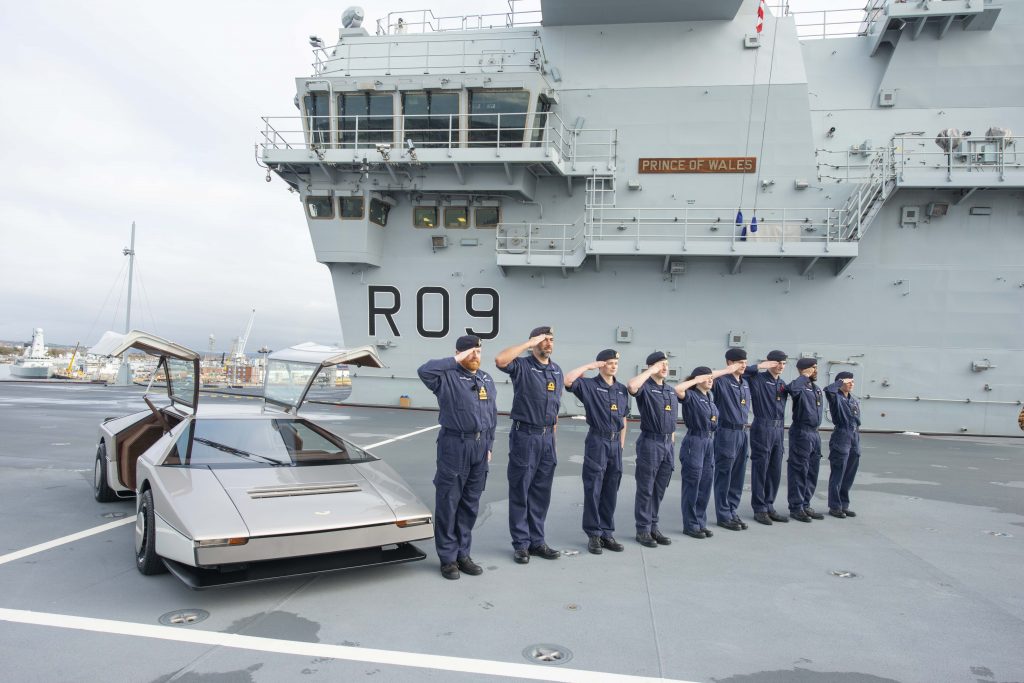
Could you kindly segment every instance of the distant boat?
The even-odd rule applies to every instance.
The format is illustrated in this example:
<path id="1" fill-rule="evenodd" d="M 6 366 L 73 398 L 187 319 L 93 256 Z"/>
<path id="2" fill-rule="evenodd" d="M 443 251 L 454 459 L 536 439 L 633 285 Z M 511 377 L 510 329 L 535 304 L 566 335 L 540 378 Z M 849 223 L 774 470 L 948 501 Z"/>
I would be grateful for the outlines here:
<path id="1" fill-rule="evenodd" d="M 53 375 L 52 360 L 47 354 L 42 328 L 34 328 L 31 344 L 25 350 L 23 355 L 17 359 L 11 368 L 11 376 L 27 379 L 44 379 L 49 378 Z"/>

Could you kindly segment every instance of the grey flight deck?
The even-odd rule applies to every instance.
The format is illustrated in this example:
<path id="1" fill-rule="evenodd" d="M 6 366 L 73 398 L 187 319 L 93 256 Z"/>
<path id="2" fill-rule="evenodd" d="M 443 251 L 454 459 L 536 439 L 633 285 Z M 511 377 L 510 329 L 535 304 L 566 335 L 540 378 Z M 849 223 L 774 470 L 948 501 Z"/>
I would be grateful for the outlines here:
<path id="1" fill-rule="evenodd" d="M 626 552 L 589 556 L 580 527 L 583 423 L 565 420 L 558 431 L 559 459 L 547 534 L 551 545 L 576 553 L 552 562 L 535 559 L 525 568 L 512 563 L 507 526 L 507 418 L 501 418 L 495 456 L 475 535 L 473 556 L 486 570 L 483 576 L 443 581 L 430 543 L 420 544 L 428 561 L 196 593 L 169 576 L 143 577 L 133 568 L 131 523 L 0 565 L 0 608 L 153 625 L 167 612 L 191 607 L 208 611 L 209 619 L 182 629 L 261 636 L 281 641 L 315 642 L 533 666 L 542 674 L 563 675 L 574 669 L 692 681 L 838 683 L 963 681 L 990 683 L 1024 680 L 1024 587 L 1024 441 L 865 434 L 861 471 L 852 496 L 858 518 L 762 527 L 752 521 L 746 496 L 741 509 L 751 528 L 698 541 L 681 536 L 678 472 L 665 500 L 662 529 L 676 540 L 671 546 L 647 550 L 632 542 L 632 435 L 616 520 Z M 111 513 L 135 514 L 132 500 L 104 505 L 93 501 L 89 482 L 98 420 L 138 408 L 140 390 L 86 386 L 0 382 L 0 556 L 112 521 Z M 500 676 L 292 654 L 268 652 L 20 623 L 0 618 L 0 666 L 6 681 L 305 681 L 510 680 Z M 335 408 L 355 443 L 371 444 L 435 424 L 436 413 L 374 408 Z M 433 430 L 376 449 L 426 501 L 433 501 Z M 567 648 L 573 659 L 560 666 L 527 663 L 522 650 L 541 642 Z M 828 464 L 823 462 L 818 498 L 824 493 Z M 252 400 L 203 396 L 204 401 Z M 853 578 L 837 578 L 832 571 L 853 572 Z"/>

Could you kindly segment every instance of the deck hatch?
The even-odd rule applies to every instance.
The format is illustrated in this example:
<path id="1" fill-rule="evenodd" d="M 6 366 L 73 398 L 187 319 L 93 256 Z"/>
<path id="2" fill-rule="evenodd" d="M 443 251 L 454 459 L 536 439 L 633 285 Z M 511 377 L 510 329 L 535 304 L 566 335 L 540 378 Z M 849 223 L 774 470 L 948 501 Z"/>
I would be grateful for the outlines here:
<path id="1" fill-rule="evenodd" d="M 338 482 L 336 483 L 295 485 L 289 486 L 274 486 L 253 488 L 247 491 L 251 498 L 256 499 L 314 495 L 358 492 L 362 490 L 358 483 L 352 482 Z"/>

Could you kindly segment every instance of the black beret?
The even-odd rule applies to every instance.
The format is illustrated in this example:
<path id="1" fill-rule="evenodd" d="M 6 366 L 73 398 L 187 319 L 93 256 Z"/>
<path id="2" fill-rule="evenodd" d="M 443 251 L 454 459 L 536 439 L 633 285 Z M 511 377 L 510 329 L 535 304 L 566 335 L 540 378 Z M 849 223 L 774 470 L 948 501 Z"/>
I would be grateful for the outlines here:
<path id="1" fill-rule="evenodd" d="M 665 353 L 660 351 L 657 351 L 650 354 L 646 359 L 646 365 L 651 366 L 658 362 L 666 359 L 667 357 Z"/>
<path id="2" fill-rule="evenodd" d="M 549 326 L 540 326 L 533 329 L 530 333 L 530 338 L 540 335 L 545 334 L 554 334 L 553 328 Z"/>
<path id="3" fill-rule="evenodd" d="M 689 379 L 693 379 L 700 376 L 712 374 L 712 370 L 706 366 L 699 366 L 694 368 L 691 372 Z"/>
<path id="4" fill-rule="evenodd" d="M 457 339 L 455 347 L 457 352 L 461 352 L 469 349 L 476 348 L 481 346 L 481 342 L 480 338 L 474 335 L 464 335 Z"/>
<path id="5" fill-rule="evenodd" d="M 813 367 L 817 366 L 817 360 L 814 358 L 800 358 L 797 362 L 797 369 L 800 371 Z"/>
<path id="6" fill-rule="evenodd" d="M 851 379 L 851 381 L 854 377 L 853 373 L 848 371 L 844 371 L 836 374 L 836 380 L 842 381 L 840 380 Z"/>
<path id="7" fill-rule="evenodd" d="M 787 354 L 780 350 L 774 350 L 769 352 L 767 356 L 767 360 L 772 361 L 781 362 L 787 360 Z"/>
<path id="8" fill-rule="evenodd" d="M 596 357 L 596 361 L 606 361 L 620 358 L 619 357 L 619 353 L 612 349 L 605 349 L 598 353 Z"/>
<path id="9" fill-rule="evenodd" d="M 735 347 L 728 349 L 725 355 L 725 361 L 732 362 L 747 359 L 747 352 L 743 349 Z"/>

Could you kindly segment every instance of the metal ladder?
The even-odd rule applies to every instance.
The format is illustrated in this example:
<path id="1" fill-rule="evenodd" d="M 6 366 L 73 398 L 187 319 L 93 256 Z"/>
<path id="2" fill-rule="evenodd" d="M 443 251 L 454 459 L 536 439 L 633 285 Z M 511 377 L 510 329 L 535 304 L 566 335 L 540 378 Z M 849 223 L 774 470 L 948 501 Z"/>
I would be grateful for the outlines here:
<path id="1" fill-rule="evenodd" d="M 872 162 L 872 173 L 868 180 L 857 187 L 851 194 L 842 208 L 842 221 L 840 225 L 839 238 L 843 240 L 860 240 L 882 208 L 895 187 L 896 181 L 894 170 L 883 155 L 878 155 Z"/>

